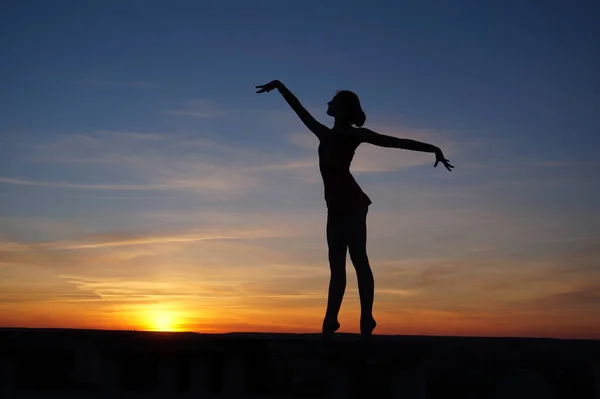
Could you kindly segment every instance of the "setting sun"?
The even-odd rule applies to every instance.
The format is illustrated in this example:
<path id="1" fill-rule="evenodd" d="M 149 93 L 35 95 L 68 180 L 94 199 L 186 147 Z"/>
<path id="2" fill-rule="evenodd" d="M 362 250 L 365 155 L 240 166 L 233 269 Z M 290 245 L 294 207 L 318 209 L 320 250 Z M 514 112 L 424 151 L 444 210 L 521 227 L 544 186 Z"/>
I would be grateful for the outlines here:
<path id="1" fill-rule="evenodd" d="M 174 312 L 167 311 L 163 310 L 153 310 L 148 312 L 145 322 L 147 329 L 151 331 L 178 331 L 178 318 Z"/>

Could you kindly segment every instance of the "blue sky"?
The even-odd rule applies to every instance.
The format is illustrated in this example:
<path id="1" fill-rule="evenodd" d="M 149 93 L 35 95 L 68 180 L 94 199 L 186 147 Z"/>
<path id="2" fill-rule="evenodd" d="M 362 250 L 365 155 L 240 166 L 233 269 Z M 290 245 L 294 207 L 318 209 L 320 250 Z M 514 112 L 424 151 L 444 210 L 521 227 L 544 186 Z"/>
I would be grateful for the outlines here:
<path id="1" fill-rule="evenodd" d="M 341 88 L 359 94 L 371 130 L 439 145 L 457 168 L 451 173 L 433 166 L 433 156 L 365 146 L 358 149 L 352 171 L 374 202 L 369 215 L 369 250 L 379 287 L 380 325 L 389 332 L 592 336 L 600 333 L 594 303 L 600 303 L 600 271 L 595 260 L 600 248 L 600 187 L 596 173 L 600 125 L 600 68 L 598 6 L 596 2 L 467 1 L 373 2 L 309 1 L 298 3 L 268 2 L 127 1 L 95 2 L 12 1 L 3 4 L 0 38 L 4 61 L 0 67 L 0 268 L 5 324 L 53 325 L 59 322 L 31 312 L 36 301 L 45 301 L 67 320 L 82 300 L 94 315 L 109 315 L 117 309 L 135 314 L 153 306 L 176 313 L 182 329 L 268 328 L 295 331 L 309 325 L 319 326 L 327 280 L 324 222 L 325 208 L 316 157 L 316 142 L 277 93 L 256 95 L 253 86 L 280 78 L 321 122 L 332 123 L 325 113 L 327 101 Z M 270 294 L 282 299 L 272 325 L 250 323 L 242 314 L 265 314 Z M 193 314 L 215 312 L 225 306 L 237 315 L 236 322 L 200 320 Z M 355 285 L 349 280 L 347 318 L 357 312 Z M 297 325 L 289 324 L 284 314 L 292 308 L 299 313 Z M 585 322 L 567 316 L 588 311 Z M 103 326 L 123 326 L 108 316 Z M 414 321 L 409 327 L 395 322 L 399 317 Z M 186 292 L 181 284 L 191 281 L 198 285 Z M 499 314 L 512 319 L 512 331 Z M 548 319 L 554 310 L 566 316 Z"/>

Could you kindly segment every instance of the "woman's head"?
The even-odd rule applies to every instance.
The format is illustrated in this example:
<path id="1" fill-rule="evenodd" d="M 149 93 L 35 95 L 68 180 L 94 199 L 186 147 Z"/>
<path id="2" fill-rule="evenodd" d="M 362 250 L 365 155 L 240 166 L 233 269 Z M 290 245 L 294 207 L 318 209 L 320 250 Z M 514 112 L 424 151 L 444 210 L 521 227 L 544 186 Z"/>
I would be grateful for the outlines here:
<path id="1" fill-rule="evenodd" d="M 327 114 L 337 119 L 346 121 L 351 124 L 355 125 L 359 127 L 363 126 L 366 120 L 366 116 L 362 109 L 359 98 L 354 92 L 344 90 L 338 92 L 328 104 Z"/>

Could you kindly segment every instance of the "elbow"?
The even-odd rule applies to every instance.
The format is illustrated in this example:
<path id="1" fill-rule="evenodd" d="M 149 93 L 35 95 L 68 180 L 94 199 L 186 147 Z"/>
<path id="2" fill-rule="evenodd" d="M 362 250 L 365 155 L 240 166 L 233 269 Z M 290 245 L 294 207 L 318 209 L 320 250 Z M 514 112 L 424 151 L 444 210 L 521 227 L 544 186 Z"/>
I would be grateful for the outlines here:
<path id="1" fill-rule="evenodd" d="M 371 140 L 371 143 L 377 146 L 388 148 L 401 148 L 402 144 L 401 140 L 392 136 L 378 135 Z"/>

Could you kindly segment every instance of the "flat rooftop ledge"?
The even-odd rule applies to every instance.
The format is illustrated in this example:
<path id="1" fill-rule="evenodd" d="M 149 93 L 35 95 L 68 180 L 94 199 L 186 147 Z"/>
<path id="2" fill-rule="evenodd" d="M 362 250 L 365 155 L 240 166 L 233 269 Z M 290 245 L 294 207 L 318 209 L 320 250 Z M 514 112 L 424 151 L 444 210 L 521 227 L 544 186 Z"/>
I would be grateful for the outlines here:
<path id="1" fill-rule="evenodd" d="M 187 332 L 161 332 L 49 329 L 22 329 L 0 328 L 0 355 L 37 350 L 65 351 L 95 349 L 106 351 L 143 351 L 149 354 L 188 353 L 213 353 L 217 355 L 231 352 L 251 354 L 267 351 L 282 351 L 297 355 L 304 353 L 327 356 L 353 357 L 360 356 L 390 357 L 405 356 L 410 357 L 456 355 L 468 356 L 485 355 L 498 361 L 531 356 L 568 356 L 573 359 L 600 357 L 600 340 L 568 340 L 540 338 L 439 337 L 435 336 L 404 336 L 376 335 L 367 343 L 362 342 L 357 334 L 337 334 L 328 342 L 323 342 L 319 334 L 236 333 L 224 334 L 203 334 Z"/>
<path id="2" fill-rule="evenodd" d="M 356 334 L 338 334 L 329 341 L 322 341 L 320 334 L 283 334 L 251 333 L 213 334 L 41 329 L 0 329 L 0 397 L 13 397 L 21 391 L 66 393 L 64 397 L 115 397 L 116 393 L 157 392 L 177 394 L 181 397 L 265 397 L 348 398 L 353 397 L 403 398 L 494 397 L 493 392 L 512 392 L 513 397 L 519 397 L 511 381 L 531 381 L 532 391 L 555 398 L 597 398 L 600 393 L 600 341 L 514 338 L 429 337 L 376 335 L 368 342 L 362 342 Z"/>

